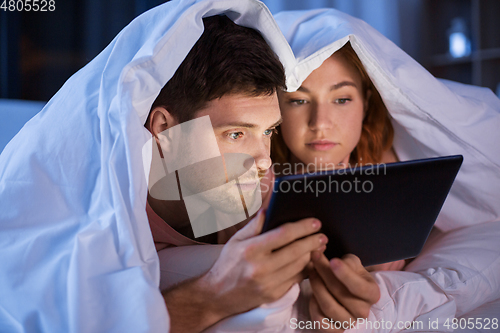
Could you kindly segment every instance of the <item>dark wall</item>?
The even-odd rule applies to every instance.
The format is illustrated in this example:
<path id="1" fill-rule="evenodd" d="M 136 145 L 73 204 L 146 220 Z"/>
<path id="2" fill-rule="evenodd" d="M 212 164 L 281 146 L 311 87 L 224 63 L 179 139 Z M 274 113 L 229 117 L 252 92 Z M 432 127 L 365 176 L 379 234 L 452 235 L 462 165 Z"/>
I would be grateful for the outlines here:
<path id="1" fill-rule="evenodd" d="M 364 19 L 382 32 L 423 65 L 435 76 L 500 90 L 500 19 L 500 0 L 388 0 L 376 2 L 371 0 L 346 1 L 334 0 L 264 0 L 271 8 L 277 10 L 332 6 Z M 134 18 L 143 12 L 165 1 L 163 0 L 55 0 L 56 10 L 52 12 L 0 11 L 0 98 L 10 98 L 48 101 L 69 77 L 96 56 L 115 36 L 125 26 Z M 451 20 L 456 17 L 462 17 L 468 26 L 472 45 L 472 55 L 454 60 L 448 53 L 448 32 Z M 391 18 L 394 22 L 386 24 Z"/>
<path id="2" fill-rule="evenodd" d="M 91 60 L 114 38 L 116 34 L 134 18 L 143 12 L 163 2 L 162 0 L 77 0 L 69 1 L 55 0 L 55 11 L 37 12 L 0 10 L 0 98 L 10 98 L 48 101 L 68 78 Z"/>

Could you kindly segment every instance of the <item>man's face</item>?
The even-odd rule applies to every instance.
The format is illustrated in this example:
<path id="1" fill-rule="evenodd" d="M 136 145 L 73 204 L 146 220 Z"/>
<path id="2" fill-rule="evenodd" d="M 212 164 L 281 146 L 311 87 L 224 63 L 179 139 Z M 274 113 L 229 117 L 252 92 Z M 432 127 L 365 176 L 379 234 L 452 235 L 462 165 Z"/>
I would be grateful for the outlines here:
<path id="1" fill-rule="evenodd" d="M 237 153 L 250 155 L 255 161 L 258 171 L 264 173 L 272 164 L 270 157 L 270 147 L 271 137 L 276 127 L 281 121 L 279 105 L 276 92 L 269 96 L 263 96 L 251 97 L 239 94 L 225 95 L 221 98 L 210 101 L 207 106 L 196 114 L 196 118 L 209 115 L 214 131 L 221 155 L 228 153 Z"/>
<path id="2" fill-rule="evenodd" d="M 269 96 L 263 96 L 251 97 L 239 94 L 226 95 L 218 99 L 210 101 L 205 108 L 196 113 L 195 119 L 209 115 L 220 153 L 223 157 L 226 179 L 221 181 L 225 185 L 206 193 L 204 199 L 216 208 L 229 213 L 238 209 L 241 205 L 240 195 L 244 196 L 247 202 L 247 206 L 252 205 L 254 198 L 254 194 L 259 193 L 259 174 L 263 175 L 271 165 L 270 152 L 271 137 L 276 127 L 281 122 L 281 117 L 276 93 Z M 213 182 L 217 175 L 209 170 L 203 170 L 204 176 L 200 175 L 192 178 L 193 182 L 185 184 L 186 187 L 199 188 Z M 231 175 L 236 173 L 238 177 L 238 186 Z M 240 175 L 242 169 L 244 174 Z"/>
<path id="3" fill-rule="evenodd" d="M 239 94 L 226 95 L 207 103 L 206 107 L 196 113 L 194 119 L 181 124 L 171 121 L 167 129 L 156 135 L 165 157 L 164 161 L 169 173 L 178 169 L 183 198 L 196 195 L 217 209 L 229 213 L 241 211 L 242 205 L 241 197 L 243 197 L 248 209 L 260 194 L 259 179 L 271 165 L 270 152 L 271 136 L 281 121 L 281 117 L 276 93 L 268 96 L 251 97 Z M 161 190 L 162 191 L 178 191 L 175 187 Z"/>
<path id="4" fill-rule="evenodd" d="M 251 97 L 239 94 L 227 95 L 207 103 L 206 107 L 196 113 L 194 119 L 180 124 L 163 108 L 157 108 L 152 114 L 150 127 L 156 140 L 153 145 L 153 155 L 151 167 L 149 189 L 152 198 L 165 201 L 180 200 L 178 184 L 196 237 L 224 229 L 242 221 L 257 211 L 261 204 L 261 197 L 259 176 L 263 176 L 271 165 L 270 152 L 271 136 L 281 121 L 281 116 L 276 93 L 268 96 Z M 215 211 L 215 220 L 205 215 L 199 219 L 205 211 L 210 214 Z M 161 147 L 161 151 L 157 151 L 157 143 Z M 207 203 L 213 210 L 207 210 Z"/>

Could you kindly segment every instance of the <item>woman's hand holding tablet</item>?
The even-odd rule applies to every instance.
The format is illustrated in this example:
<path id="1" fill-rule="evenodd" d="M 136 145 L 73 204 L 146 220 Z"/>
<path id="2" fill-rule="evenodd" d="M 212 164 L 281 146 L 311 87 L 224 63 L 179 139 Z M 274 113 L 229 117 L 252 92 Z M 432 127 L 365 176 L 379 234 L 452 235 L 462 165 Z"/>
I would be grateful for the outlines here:
<path id="1" fill-rule="evenodd" d="M 357 256 L 350 254 L 346 255 L 342 259 L 336 258 L 329 261 L 324 254 L 315 252 L 312 257 L 314 268 L 310 275 L 310 281 L 313 292 L 309 306 L 311 320 L 321 322 L 325 332 L 342 332 L 346 329 L 352 328 L 350 325 L 357 322 L 357 318 L 367 318 L 372 305 L 376 303 L 380 297 L 380 290 L 375 280 L 363 266 L 360 260 Z M 331 324 L 324 325 L 327 322 Z"/>

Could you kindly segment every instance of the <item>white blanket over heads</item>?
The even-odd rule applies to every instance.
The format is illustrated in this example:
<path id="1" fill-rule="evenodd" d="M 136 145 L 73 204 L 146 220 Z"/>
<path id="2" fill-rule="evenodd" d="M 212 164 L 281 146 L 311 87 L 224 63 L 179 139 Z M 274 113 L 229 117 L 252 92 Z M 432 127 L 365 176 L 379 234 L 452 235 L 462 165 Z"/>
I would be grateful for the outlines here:
<path id="1" fill-rule="evenodd" d="M 363 22 L 333 10 L 282 14 L 277 16 L 297 56 L 297 62 L 267 9 L 259 2 L 248 0 L 174 0 L 145 13 L 128 25 L 101 54 L 67 81 L 41 112 L 27 124 L 0 154 L 0 332 L 168 332 L 169 322 L 163 299 L 158 289 L 159 275 L 158 260 L 145 211 L 147 187 L 142 158 L 142 147 L 152 137 L 143 126 L 151 105 L 162 87 L 168 81 L 203 31 L 202 17 L 224 13 L 238 24 L 255 28 L 261 32 L 284 64 L 289 88 L 296 89 L 312 70 L 349 39 L 363 62 L 393 116 L 396 129 L 395 148 L 401 160 L 459 153 L 464 155 L 464 164 L 438 222 L 439 227 L 446 230 L 499 219 L 500 155 L 497 148 L 500 104 L 493 94 L 483 89 L 438 81 L 394 45 Z M 491 289 L 498 292 L 500 278 L 493 279 L 498 259 L 497 234 L 480 229 L 481 240 L 474 239 L 477 250 L 487 238 L 488 253 L 481 252 L 481 263 L 476 268 L 473 260 L 463 259 L 462 265 L 470 269 L 467 274 L 454 264 L 454 251 L 423 256 L 426 260 L 414 263 L 414 273 L 404 272 L 400 282 L 394 276 L 380 274 L 378 278 L 387 289 L 388 303 L 381 313 L 404 295 L 389 290 L 403 283 L 409 297 L 427 288 L 435 288 L 427 282 L 433 278 L 438 286 L 435 309 L 448 313 L 456 307 L 465 311 L 479 302 L 475 298 L 468 308 L 456 306 L 453 294 L 489 281 Z M 421 306 L 424 293 L 405 314 L 431 309 Z M 415 274 L 424 289 L 413 289 L 411 278 L 404 274 Z M 437 255 L 441 269 L 433 271 L 431 265 Z M 238 322 L 228 318 L 234 330 L 238 328 Z M 467 242 L 462 233 L 455 237 Z M 486 230 L 496 223 L 486 223 Z"/>
<path id="2" fill-rule="evenodd" d="M 362 62 L 388 109 L 395 129 L 394 147 L 400 159 L 405 160 L 459 154 L 464 155 L 464 162 L 436 223 L 437 227 L 446 233 L 426 245 L 421 255 L 406 268 L 407 272 L 386 272 L 374 273 L 382 293 L 381 300 L 373 307 L 369 319 L 373 321 L 389 321 L 395 325 L 398 321 L 421 320 L 426 324 L 422 331 L 435 331 L 426 325 L 438 317 L 443 325 L 447 319 L 463 315 L 482 305 L 488 316 L 493 314 L 485 304 L 500 299 L 500 175 L 500 100 L 488 89 L 436 79 L 402 50 L 366 23 L 334 9 L 320 9 L 308 11 L 279 12 L 275 18 L 291 46 L 297 62 L 288 90 L 295 91 L 314 69 L 349 41 Z M 389 329 L 373 329 L 378 332 L 402 330 L 395 327 Z M 448 331 L 446 327 L 440 326 L 437 331 Z"/>
<path id="3" fill-rule="evenodd" d="M 310 11 L 294 11 L 278 13 L 275 18 L 292 48 L 298 63 L 295 68 L 293 85 L 289 83 L 288 90 L 295 91 L 312 71 L 320 66 L 324 60 L 349 41 L 365 67 L 374 84 L 379 91 L 394 121 L 395 129 L 394 147 L 401 160 L 459 154 L 464 155 L 464 162 L 436 224 L 444 231 L 479 223 L 500 220 L 500 130 L 500 101 L 489 89 L 465 85 L 448 81 L 438 80 L 407 54 L 365 22 L 333 9 L 319 9 Z"/>
<path id="4" fill-rule="evenodd" d="M 278 55 L 287 69 L 293 67 L 294 59 L 287 43 L 266 7 L 260 2 L 249 0 L 186 0 L 170 2 L 148 11 L 133 21 L 91 62 L 70 78 L 39 114 L 26 124 L 17 136 L 7 145 L 0 158 L 0 332 L 168 332 L 169 320 L 163 299 L 158 289 L 159 265 L 145 210 L 148 187 L 143 167 L 142 147 L 152 137 L 143 126 L 152 104 L 161 89 L 174 73 L 203 31 L 202 17 L 224 13 L 236 23 L 259 30 Z"/>

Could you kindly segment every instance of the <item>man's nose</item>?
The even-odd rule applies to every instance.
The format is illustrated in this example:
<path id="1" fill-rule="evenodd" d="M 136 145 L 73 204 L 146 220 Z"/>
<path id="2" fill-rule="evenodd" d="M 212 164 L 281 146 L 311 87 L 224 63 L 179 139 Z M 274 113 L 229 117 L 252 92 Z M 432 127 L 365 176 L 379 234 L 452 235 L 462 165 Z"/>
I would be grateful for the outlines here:
<path id="1" fill-rule="evenodd" d="M 315 131 L 319 131 L 326 130 L 332 128 L 331 111 L 327 103 L 314 103 L 311 107 L 310 117 L 309 122 L 309 126 L 310 130 Z"/>
<path id="2" fill-rule="evenodd" d="M 253 155 L 253 159 L 250 161 L 247 160 L 246 163 L 253 163 L 255 161 L 256 166 L 259 171 L 264 171 L 270 168 L 272 164 L 272 162 L 270 156 L 270 147 L 268 143 L 260 143 L 256 149 L 255 153 Z M 249 166 L 245 165 L 245 167 L 251 167 L 251 165 Z"/>

